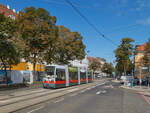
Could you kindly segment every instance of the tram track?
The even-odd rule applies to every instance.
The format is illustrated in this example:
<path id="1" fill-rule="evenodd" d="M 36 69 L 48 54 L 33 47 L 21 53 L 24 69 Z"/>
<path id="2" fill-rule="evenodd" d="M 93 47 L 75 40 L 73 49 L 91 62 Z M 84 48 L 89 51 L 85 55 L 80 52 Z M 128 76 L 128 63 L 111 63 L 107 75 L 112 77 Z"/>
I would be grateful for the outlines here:
<path id="1" fill-rule="evenodd" d="M 106 81 L 98 81 L 100 82 L 95 82 L 88 84 L 84 84 L 76 86 L 65 88 L 61 89 L 57 89 L 57 91 L 54 90 L 54 92 L 51 92 L 43 95 L 39 95 L 37 96 L 33 95 L 32 98 L 28 98 L 16 101 L 17 102 L 8 102 L 4 104 L 6 105 L 1 105 L 0 108 L 3 113 L 8 113 L 8 111 L 11 112 L 17 111 L 21 109 L 28 108 L 26 107 L 37 105 L 41 103 L 44 103 L 51 100 L 62 97 L 66 95 L 71 94 L 77 91 L 77 92 L 85 89 L 89 87 L 97 86 L 99 84 L 105 84 Z"/>
<path id="2" fill-rule="evenodd" d="M 6 97 L 2 98 L 0 98 L 0 102 L 3 101 L 10 99 L 19 98 L 17 97 L 22 97 L 30 95 L 30 96 L 34 94 L 41 93 L 43 93 L 44 90 L 44 93 L 49 92 L 49 93 L 53 93 L 65 90 L 69 88 L 73 89 L 79 86 L 78 84 L 77 86 L 69 87 L 58 89 L 49 89 L 45 90 L 47 89 L 40 91 L 42 90 L 38 91 L 34 90 L 36 91 L 32 91 L 26 94 L 22 94 L 15 96 L 12 94 L 13 96 Z M 87 84 L 82 84 L 82 86 L 85 85 Z"/>
<path id="3" fill-rule="evenodd" d="M 20 102 L 25 101 L 32 99 L 33 99 L 46 96 L 52 94 L 57 93 L 63 91 L 68 91 L 69 94 L 69 89 L 71 91 L 72 89 L 72 92 L 74 88 L 75 89 L 79 87 L 80 86 L 74 86 L 72 87 L 65 88 L 61 89 L 51 90 L 50 91 L 48 90 L 46 91 L 45 89 L 45 92 L 40 92 L 42 91 L 37 92 L 33 92 L 25 95 L 21 95 L 13 97 L 11 97 L 3 99 L 0 100 L 0 107 L 6 106 L 9 105 Z M 87 86 L 85 87 L 90 87 L 85 85 L 88 85 L 86 84 L 82 84 L 82 87 Z"/>

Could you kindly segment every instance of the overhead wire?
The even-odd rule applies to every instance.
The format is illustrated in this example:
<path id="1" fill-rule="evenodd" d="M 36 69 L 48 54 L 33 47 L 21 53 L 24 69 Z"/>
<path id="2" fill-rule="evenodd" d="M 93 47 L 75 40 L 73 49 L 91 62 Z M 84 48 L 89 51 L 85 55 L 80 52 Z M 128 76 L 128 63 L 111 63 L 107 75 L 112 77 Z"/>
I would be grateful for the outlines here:
<path id="1" fill-rule="evenodd" d="M 101 32 L 99 30 L 94 24 L 89 21 L 87 17 L 82 14 L 74 4 L 73 6 L 73 3 L 68 0 L 64 0 L 79 14 L 92 28 L 99 34 L 99 35 L 105 39 L 110 42 L 114 45 L 116 46 L 117 44 L 109 38 L 107 37 Z"/>

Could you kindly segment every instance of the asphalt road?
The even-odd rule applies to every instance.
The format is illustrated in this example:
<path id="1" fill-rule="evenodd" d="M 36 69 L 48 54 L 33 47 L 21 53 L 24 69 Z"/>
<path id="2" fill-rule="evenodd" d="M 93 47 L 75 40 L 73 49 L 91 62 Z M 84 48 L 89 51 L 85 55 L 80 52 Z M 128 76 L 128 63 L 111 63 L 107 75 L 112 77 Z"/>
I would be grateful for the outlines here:
<path id="1" fill-rule="evenodd" d="M 115 83 L 109 82 L 104 85 L 94 87 L 85 89 L 86 90 L 76 92 L 65 96 L 54 99 L 38 105 L 32 106 L 22 110 L 15 112 L 18 113 L 150 113 L 150 107 L 147 102 L 145 97 L 144 99 L 143 96 L 133 91 L 119 88 L 119 84 L 117 83 Z"/>

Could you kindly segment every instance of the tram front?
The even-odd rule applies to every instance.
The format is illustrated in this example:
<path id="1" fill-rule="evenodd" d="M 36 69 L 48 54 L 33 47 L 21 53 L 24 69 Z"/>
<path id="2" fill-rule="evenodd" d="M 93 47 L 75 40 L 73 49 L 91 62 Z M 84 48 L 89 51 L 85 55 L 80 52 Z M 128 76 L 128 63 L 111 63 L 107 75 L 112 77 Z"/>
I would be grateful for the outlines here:
<path id="1" fill-rule="evenodd" d="M 46 88 L 55 88 L 55 80 L 56 76 L 55 69 L 56 71 L 55 66 L 46 66 L 45 69 L 45 75 L 43 79 L 43 87 Z"/>

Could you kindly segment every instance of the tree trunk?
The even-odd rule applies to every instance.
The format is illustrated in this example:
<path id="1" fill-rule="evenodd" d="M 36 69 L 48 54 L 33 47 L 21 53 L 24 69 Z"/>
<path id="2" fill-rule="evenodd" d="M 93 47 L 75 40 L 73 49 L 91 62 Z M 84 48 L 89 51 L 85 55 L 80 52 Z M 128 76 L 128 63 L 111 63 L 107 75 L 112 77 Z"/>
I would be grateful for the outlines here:
<path id="1" fill-rule="evenodd" d="M 8 79 L 7 72 L 6 65 L 4 65 L 5 71 L 6 75 L 5 73 L 6 78 L 6 82 L 8 86 Z"/>
<path id="2" fill-rule="evenodd" d="M 8 84 L 8 80 L 7 71 L 6 67 L 7 68 L 5 63 L 2 57 L 1 60 L 3 64 L 5 72 L 6 82 L 7 86 Z"/>
<path id="3" fill-rule="evenodd" d="M 33 63 L 33 81 L 35 84 L 36 80 L 36 69 L 35 71 L 36 67 L 36 63 Z"/>
<path id="4" fill-rule="evenodd" d="M 126 72 L 125 63 L 124 66 L 124 74 L 126 77 Z"/>

